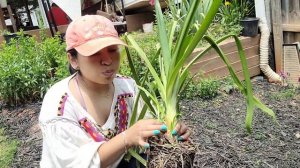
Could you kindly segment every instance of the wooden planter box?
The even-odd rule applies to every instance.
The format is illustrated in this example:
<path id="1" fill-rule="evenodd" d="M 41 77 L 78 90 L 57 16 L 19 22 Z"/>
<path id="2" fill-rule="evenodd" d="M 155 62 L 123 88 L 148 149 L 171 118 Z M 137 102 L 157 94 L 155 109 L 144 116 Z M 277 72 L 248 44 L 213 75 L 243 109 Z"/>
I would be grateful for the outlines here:
<path id="1" fill-rule="evenodd" d="M 190 71 L 191 75 L 198 73 L 195 77 L 196 80 L 198 80 L 202 77 L 225 78 L 223 77 L 229 76 L 229 71 L 225 64 L 222 60 L 220 56 L 212 49 L 209 51 L 192 66 L 191 65 Z M 258 35 L 254 37 L 240 37 L 241 42 L 245 52 L 249 70 L 251 77 L 259 75 L 261 73 L 259 65 L 260 62 L 259 49 L 260 36 Z M 230 39 L 223 42 L 219 45 L 220 47 L 226 55 L 233 67 L 238 77 L 242 80 L 244 79 L 242 72 L 242 68 L 239 56 L 236 45 L 234 39 Z M 199 48 L 192 53 L 190 60 L 195 56 L 203 50 Z"/>

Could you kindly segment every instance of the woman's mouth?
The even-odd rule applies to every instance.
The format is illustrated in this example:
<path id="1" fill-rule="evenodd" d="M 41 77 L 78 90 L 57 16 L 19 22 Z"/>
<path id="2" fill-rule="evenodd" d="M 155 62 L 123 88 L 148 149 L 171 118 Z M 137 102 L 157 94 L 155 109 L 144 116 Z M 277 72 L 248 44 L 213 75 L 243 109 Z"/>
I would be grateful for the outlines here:
<path id="1" fill-rule="evenodd" d="M 114 71 L 112 70 L 106 70 L 108 71 L 104 71 L 102 74 L 107 77 L 112 77 L 114 75 Z"/>

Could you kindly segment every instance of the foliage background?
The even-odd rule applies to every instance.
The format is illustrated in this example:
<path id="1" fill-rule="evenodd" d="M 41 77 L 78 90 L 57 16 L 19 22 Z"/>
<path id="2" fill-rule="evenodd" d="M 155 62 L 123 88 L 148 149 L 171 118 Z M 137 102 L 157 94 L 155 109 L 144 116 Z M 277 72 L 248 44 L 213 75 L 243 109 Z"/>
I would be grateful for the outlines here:
<path id="1" fill-rule="evenodd" d="M 3 101 L 9 105 L 16 105 L 39 100 L 42 98 L 47 90 L 52 84 L 68 74 L 67 63 L 65 52 L 65 45 L 61 43 L 60 39 L 58 37 L 50 38 L 45 38 L 45 36 L 39 44 L 34 37 L 25 37 L 21 31 L 16 38 L 9 43 L 3 43 L 0 52 L 0 69 L 3 69 L 0 72 L 0 96 L 3 100 Z"/>

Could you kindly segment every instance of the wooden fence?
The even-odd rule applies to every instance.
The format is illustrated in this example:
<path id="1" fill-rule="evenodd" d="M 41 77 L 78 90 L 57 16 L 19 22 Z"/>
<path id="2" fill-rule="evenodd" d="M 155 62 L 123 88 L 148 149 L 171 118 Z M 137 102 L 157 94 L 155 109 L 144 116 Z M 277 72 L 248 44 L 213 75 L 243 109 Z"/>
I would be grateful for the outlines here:
<path id="1" fill-rule="evenodd" d="M 274 40 L 275 60 L 276 68 L 276 72 L 280 72 L 283 68 L 283 44 L 293 43 L 299 41 L 300 41 L 300 1 L 298 0 L 271 0 L 271 5 L 272 21 Z"/>

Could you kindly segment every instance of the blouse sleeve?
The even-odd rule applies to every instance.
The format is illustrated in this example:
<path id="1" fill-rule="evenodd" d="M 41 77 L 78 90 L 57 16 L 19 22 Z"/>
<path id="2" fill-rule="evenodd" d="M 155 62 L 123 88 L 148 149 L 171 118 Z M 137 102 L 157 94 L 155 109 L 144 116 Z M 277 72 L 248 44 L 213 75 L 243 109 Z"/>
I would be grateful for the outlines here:
<path id="1" fill-rule="evenodd" d="M 88 168 L 101 167 L 100 162 L 100 158 L 98 154 L 98 149 L 104 141 L 100 142 L 96 142 L 86 136 L 86 132 L 81 128 L 80 128 L 79 124 L 71 120 L 64 118 L 57 117 L 57 118 L 51 120 L 46 123 L 40 123 L 43 134 L 43 156 L 41 164 L 41 167 L 72 168 Z"/>

